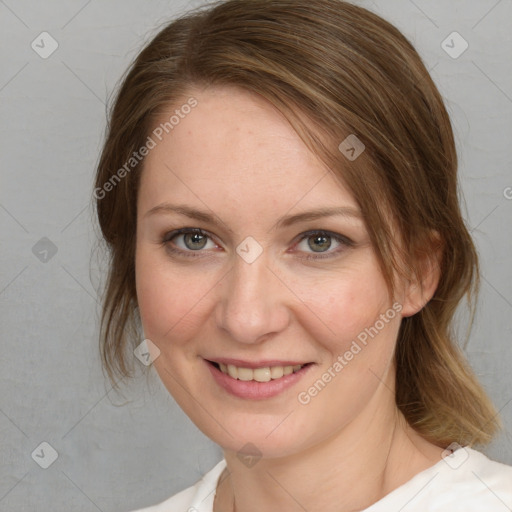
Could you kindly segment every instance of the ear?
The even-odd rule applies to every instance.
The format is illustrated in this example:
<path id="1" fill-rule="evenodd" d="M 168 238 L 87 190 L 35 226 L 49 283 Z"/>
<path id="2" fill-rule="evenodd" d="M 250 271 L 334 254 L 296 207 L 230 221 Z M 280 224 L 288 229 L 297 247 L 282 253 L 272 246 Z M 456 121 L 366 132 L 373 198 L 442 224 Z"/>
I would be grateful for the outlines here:
<path id="1" fill-rule="evenodd" d="M 441 237 L 437 231 L 432 231 L 428 241 L 416 251 L 416 265 L 417 271 L 415 275 L 405 282 L 402 316 L 407 317 L 412 316 L 421 310 L 430 300 L 436 291 L 441 275 L 442 248 Z"/>

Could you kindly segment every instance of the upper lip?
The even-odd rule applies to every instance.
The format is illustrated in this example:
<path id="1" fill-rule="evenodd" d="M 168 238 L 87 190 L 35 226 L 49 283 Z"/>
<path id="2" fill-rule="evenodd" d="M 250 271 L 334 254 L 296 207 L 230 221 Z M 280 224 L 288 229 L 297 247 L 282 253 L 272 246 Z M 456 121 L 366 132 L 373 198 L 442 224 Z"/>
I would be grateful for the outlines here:
<path id="1" fill-rule="evenodd" d="M 237 367 L 248 368 L 254 369 L 259 368 L 275 366 L 289 366 L 304 365 L 310 362 L 304 362 L 288 360 L 271 360 L 251 361 L 247 361 L 239 359 L 223 358 L 216 358 L 214 359 L 205 359 L 208 361 L 215 363 L 222 363 L 226 365 L 233 365 Z"/>

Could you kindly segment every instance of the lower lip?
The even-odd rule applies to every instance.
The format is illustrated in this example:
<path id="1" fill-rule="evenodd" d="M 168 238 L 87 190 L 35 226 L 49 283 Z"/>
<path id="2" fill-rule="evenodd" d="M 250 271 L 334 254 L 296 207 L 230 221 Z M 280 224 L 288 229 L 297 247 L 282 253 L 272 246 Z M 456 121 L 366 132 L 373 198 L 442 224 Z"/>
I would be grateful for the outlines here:
<path id="1" fill-rule="evenodd" d="M 225 374 L 211 363 L 205 360 L 207 366 L 218 385 L 231 394 L 239 398 L 257 400 L 267 399 L 276 396 L 295 385 L 309 371 L 313 364 L 308 364 L 296 372 L 267 382 L 245 381 L 235 379 Z"/>

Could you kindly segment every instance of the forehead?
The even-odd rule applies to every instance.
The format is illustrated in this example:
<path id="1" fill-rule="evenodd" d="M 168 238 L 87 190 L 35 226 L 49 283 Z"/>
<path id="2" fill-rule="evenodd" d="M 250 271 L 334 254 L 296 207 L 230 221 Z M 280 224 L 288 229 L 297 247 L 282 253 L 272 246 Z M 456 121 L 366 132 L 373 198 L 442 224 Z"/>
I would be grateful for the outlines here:
<path id="1" fill-rule="evenodd" d="M 161 202 L 177 199 L 223 211 L 227 208 L 249 211 L 253 214 L 278 208 L 282 210 L 312 206 L 356 206 L 356 202 L 348 190 L 340 184 L 329 169 L 309 150 L 283 115 L 265 99 L 253 93 L 231 87 L 219 87 L 193 91 L 192 95 L 198 103 L 193 109 L 184 109 L 177 124 L 163 133 L 161 141 L 154 137 L 156 145 L 146 157 L 139 192 L 141 208 L 150 208 Z M 160 123 L 165 123 L 182 104 L 178 101 L 161 118 Z"/>

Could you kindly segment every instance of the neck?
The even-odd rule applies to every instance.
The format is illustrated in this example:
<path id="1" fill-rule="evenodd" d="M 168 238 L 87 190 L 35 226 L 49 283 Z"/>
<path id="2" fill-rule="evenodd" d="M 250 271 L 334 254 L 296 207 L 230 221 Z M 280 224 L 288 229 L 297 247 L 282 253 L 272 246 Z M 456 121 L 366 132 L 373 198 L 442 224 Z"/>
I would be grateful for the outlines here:
<path id="1" fill-rule="evenodd" d="M 236 512 L 259 512 L 263 510 L 270 512 L 286 510 L 290 512 L 333 512 L 362 510 L 374 503 L 421 471 L 441 460 L 441 449 L 425 440 L 409 427 L 395 404 L 393 395 L 384 384 L 381 389 L 357 418 L 321 443 L 293 455 L 281 458 L 262 458 L 253 466 L 248 469 L 238 458 L 236 452 L 225 450 L 224 454 L 227 464 L 227 478 L 222 477 L 217 492 L 215 512 L 232 512 L 234 502 Z"/>

